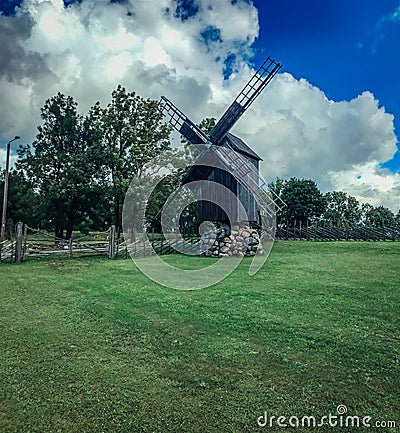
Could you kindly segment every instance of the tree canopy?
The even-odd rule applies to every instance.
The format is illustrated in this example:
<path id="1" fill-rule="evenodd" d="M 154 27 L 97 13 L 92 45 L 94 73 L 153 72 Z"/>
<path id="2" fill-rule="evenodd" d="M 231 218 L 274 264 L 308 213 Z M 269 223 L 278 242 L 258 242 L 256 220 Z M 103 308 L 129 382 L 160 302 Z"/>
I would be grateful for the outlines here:
<path id="1" fill-rule="evenodd" d="M 323 197 L 325 202 L 324 205 L 324 210 L 321 218 L 336 227 L 354 227 L 360 223 L 362 212 L 360 204 L 355 198 L 342 191 L 327 192 Z"/>
<path id="2" fill-rule="evenodd" d="M 157 101 L 142 98 L 133 92 L 128 93 L 121 85 L 112 94 L 112 101 L 103 109 L 98 101 L 84 117 L 77 112 L 77 104 L 72 97 L 59 93 L 46 101 L 41 111 L 42 124 L 38 128 L 38 133 L 33 143 L 19 148 L 18 170 L 24 173 L 26 180 L 34 185 L 35 190 L 39 194 L 42 213 L 42 225 L 55 231 L 56 237 L 70 236 L 74 228 L 103 225 L 107 221 L 114 224 L 120 229 L 123 200 L 131 178 L 140 175 L 140 171 L 144 164 L 170 146 L 169 138 L 170 128 L 162 120 L 162 115 L 157 109 Z"/>
<path id="3" fill-rule="evenodd" d="M 278 223 L 292 224 L 295 222 L 306 224 L 312 222 L 322 214 L 324 210 L 324 201 L 322 195 L 314 181 L 307 179 L 300 179 L 293 177 L 287 180 L 279 179 L 269 185 L 276 195 L 281 198 L 286 205 L 277 215 Z"/>

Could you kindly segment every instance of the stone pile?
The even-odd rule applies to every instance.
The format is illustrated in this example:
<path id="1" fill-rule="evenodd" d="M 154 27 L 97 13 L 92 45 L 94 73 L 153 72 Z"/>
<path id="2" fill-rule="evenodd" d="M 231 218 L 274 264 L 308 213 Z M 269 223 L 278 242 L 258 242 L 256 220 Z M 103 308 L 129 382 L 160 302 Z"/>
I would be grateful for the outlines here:
<path id="1" fill-rule="evenodd" d="M 199 254 L 209 257 L 250 256 L 260 255 L 265 254 L 260 240 L 259 233 L 254 229 L 247 225 L 241 226 L 232 226 L 231 230 L 226 224 L 219 227 L 213 227 L 203 231 L 200 242 L 200 249 Z"/>

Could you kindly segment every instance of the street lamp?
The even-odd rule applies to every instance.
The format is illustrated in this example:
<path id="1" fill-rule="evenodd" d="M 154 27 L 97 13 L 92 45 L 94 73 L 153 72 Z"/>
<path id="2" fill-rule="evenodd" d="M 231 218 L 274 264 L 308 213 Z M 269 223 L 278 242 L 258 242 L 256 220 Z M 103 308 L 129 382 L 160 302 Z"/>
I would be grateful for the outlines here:
<path id="1" fill-rule="evenodd" d="M 6 160 L 6 165 L 4 183 L 3 205 L 2 212 L 1 228 L 0 237 L 0 251 L 1 253 L 2 243 L 5 237 L 6 212 L 7 212 L 8 185 L 10 157 L 10 146 L 13 141 L 20 139 L 19 135 L 14 137 L 14 138 L 7 143 Z"/>

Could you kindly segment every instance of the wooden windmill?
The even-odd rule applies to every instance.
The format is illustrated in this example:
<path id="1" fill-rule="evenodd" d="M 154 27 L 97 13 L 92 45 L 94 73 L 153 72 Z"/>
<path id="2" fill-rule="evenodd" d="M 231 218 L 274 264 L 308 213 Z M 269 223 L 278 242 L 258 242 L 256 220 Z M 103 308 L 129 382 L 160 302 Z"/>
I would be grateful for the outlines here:
<path id="1" fill-rule="evenodd" d="M 221 184 L 235 195 L 246 212 L 248 223 L 261 224 L 262 216 L 270 216 L 274 211 L 274 206 L 280 208 L 281 203 L 277 203 L 278 198 L 271 198 L 271 192 L 264 180 L 259 173 L 259 165 L 260 157 L 238 137 L 229 132 L 234 125 L 281 68 L 281 64 L 268 57 L 226 111 L 208 135 L 202 131 L 170 101 L 162 95 L 159 107 L 160 111 L 165 115 L 172 126 L 193 145 L 197 147 L 197 157 L 196 164 L 188 170 L 182 181 L 182 186 L 200 180 L 207 180 Z M 210 221 L 229 223 L 227 213 L 210 198 L 204 199 L 204 191 L 200 188 L 197 192 L 197 222 Z M 241 216 L 236 204 L 231 201 L 232 208 L 228 212 L 233 219 L 239 222 Z M 207 162 L 213 159 L 219 161 L 218 167 Z"/>

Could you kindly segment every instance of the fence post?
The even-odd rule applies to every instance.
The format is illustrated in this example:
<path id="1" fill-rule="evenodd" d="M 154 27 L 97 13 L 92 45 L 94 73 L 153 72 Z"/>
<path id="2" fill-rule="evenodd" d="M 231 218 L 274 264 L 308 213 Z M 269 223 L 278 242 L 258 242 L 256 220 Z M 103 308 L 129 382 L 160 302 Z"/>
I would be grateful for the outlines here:
<path id="1" fill-rule="evenodd" d="M 29 227 L 25 224 L 24 223 L 23 236 L 23 247 L 22 260 L 25 260 L 27 247 L 27 227 Z"/>
<path id="2" fill-rule="evenodd" d="M 11 244 L 10 254 L 11 253 L 10 259 L 11 263 L 14 261 L 15 261 L 16 245 L 17 244 L 13 242 L 13 227 L 14 226 L 10 225 L 9 229 L 9 233 Z"/>
<path id="3" fill-rule="evenodd" d="M 116 232 L 115 225 L 111 225 L 110 227 L 109 246 L 109 259 L 115 259 L 115 242 Z"/>
<path id="4" fill-rule="evenodd" d="M 68 244 L 69 250 L 69 258 L 72 258 L 73 254 L 73 250 L 72 235 L 71 236 L 69 240 L 69 246 Z"/>
<path id="5" fill-rule="evenodd" d="M 16 241 L 15 262 L 17 263 L 21 263 L 22 261 L 23 247 L 22 249 L 23 241 L 23 224 L 22 222 L 18 222 L 16 226 Z"/>

